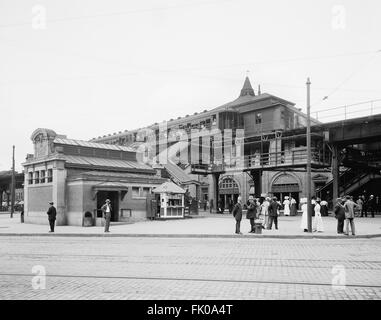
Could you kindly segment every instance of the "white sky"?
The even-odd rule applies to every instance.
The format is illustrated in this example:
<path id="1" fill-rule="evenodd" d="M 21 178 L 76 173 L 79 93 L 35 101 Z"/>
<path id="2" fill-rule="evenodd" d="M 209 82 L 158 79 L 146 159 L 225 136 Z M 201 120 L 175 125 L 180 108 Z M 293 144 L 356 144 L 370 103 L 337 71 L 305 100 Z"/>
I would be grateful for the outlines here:
<path id="1" fill-rule="evenodd" d="M 19 171 L 27 153 L 33 153 L 30 135 L 38 127 L 50 128 L 71 138 L 87 140 L 101 135 L 140 127 L 215 107 L 235 99 L 239 94 L 247 69 L 254 88 L 260 83 L 263 91 L 294 102 L 305 111 L 305 84 L 307 76 L 312 78 L 312 111 L 381 98 L 381 53 L 376 53 L 381 47 L 381 2 L 377 0 L 320 0 L 268 0 L 264 1 L 242 0 L 146 0 L 142 1 L 128 0 L 68 0 L 62 1 L 0 0 L 0 170 L 9 170 L 11 166 L 12 143 L 16 145 L 16 163 Z M 35 29 L 41 13 L 36 5 L 46 8 L 46 29 Z M 328 100 L 321 101 L 328 94 Z"/>

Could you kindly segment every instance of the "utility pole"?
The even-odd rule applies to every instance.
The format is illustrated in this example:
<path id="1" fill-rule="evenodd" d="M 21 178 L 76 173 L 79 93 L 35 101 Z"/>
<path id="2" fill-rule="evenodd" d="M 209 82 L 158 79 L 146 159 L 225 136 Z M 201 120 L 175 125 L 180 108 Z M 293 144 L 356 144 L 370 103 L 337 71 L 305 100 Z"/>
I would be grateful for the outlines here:
<path id="1" fill-rule="evenodd" d="M 310 110 L 310 84 L 311 86 L 310 78 L 308 78 L 306 83 L 307 87 L 307 142 L 307 173 L 306 177 L 307 199 L 307 216 L 308 228 L 308 232 L 312 233 L 312 216 L 311 193 L 311 133 Z"/>
<path id="2" fill-rule="evenodd" d="M 14 209 L 15 201 L 15 147 L 13 144 L 13 148 L 12 165 L 12 174 L 11 191 L 11 212 L 10 217 L 13 218 Z"/>

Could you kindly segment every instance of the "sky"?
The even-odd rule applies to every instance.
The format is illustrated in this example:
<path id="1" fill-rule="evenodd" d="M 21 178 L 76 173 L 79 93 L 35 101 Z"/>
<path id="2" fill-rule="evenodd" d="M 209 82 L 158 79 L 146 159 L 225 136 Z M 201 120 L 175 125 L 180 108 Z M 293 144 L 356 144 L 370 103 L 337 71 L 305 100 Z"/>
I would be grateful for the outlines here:
<path id="1" fill-rule="evenodd" d="M 158 122 L 214 108 L 237 98 L 247 74 L 255 90 L 260 83 L 262 91 L 293 102 L 306 111 L 306 79 L 311 78 L 311 112 L 313 117 L 319 110 L 381 99 L 381 2 L 377 0 L 290 0 L 286 1 L 222 0 L 127 0 L 68 0 L 64 1 L 0 0 L 0 170 L 10 170 L 12 163 L 12 145 L 16 145 L 16 169 L 21 171 L 27 153 L 34 153 L 30 135 L 36 128 L 48 128 L 74 139 L 88 140 L 106 134 L 139 128 Z M 354 110 L 371 108 L 369 103 L 355 106 Z M 372 105 L 377 110 L 381 111 L 381 100 Z M 321 112 L 322 121 L 331 120 Z"/>

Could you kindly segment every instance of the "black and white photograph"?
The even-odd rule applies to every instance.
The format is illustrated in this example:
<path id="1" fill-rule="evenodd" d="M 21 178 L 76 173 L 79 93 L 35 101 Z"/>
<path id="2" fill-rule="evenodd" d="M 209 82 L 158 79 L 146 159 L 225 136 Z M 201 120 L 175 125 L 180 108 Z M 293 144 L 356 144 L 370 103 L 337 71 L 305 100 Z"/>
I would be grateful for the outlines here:
<path id="1" fill-rule="evenodd" d="M 381 2 L 376 0 L 123 0 L 0 0 L 0 301 L 114 300 L 135 301 L 140 315 L 136 319 L 188 319 L 227 318 L 240 312 L 238 303 L 262 300 L 310 301 L 381 300 Z"/>

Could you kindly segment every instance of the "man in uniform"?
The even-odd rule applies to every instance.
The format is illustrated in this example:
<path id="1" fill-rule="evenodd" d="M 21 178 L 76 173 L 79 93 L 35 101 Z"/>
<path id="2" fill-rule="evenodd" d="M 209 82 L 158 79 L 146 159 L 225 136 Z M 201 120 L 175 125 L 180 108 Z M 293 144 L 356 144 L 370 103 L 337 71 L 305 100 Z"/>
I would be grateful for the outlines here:
<path id="1" fill-rule="evenodd" d="M 54 232 L 55 223 L 56 217 L 56 207 L 55 209 L 54 204 L 52 201 L 50 202 L 49 203 L 50 206 L 47 212 L 49 224 L 50 226 L 50 231 L 48 232 Z"/>

